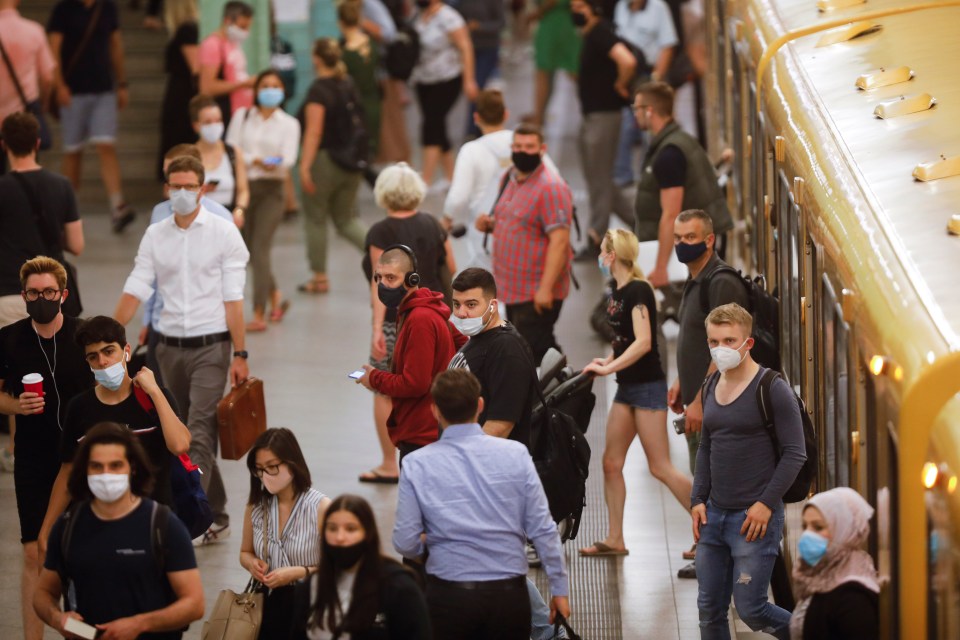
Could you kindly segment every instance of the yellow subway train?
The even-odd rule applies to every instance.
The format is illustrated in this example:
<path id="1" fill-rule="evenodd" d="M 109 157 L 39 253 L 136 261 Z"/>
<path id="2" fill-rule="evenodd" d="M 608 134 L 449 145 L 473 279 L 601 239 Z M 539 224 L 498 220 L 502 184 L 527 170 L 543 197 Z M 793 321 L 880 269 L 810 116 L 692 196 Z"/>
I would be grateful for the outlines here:
<path id="1" fill-rule="evenodd" d="M 735 152 L 730 201 L 737 220 L 727 257 L 749 272 L 766 274 L 768 287 L 780 295 L 782 361 L 785 376 L 804 399 L 818 429 L 820 466 L 817 490 L 850 485 L 877 507 L 869 548 L 884 582 L 881 598 L 881 637 L 907 640 L 960 638 L 960 337 L 960 1 L 912 2 L 905 0 L 704 0 L 709 71 L 704 84 L 708 149 L 715 159 L 726 148 Z M 799 507 L 790 507 L 786 547 L 792 558 L 798 533 Z"/>

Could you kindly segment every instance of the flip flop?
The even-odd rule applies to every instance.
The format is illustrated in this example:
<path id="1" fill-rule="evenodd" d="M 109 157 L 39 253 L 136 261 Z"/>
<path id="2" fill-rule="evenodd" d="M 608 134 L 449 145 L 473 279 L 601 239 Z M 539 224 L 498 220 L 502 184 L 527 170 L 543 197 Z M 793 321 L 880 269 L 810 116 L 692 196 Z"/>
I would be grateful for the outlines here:
<path id="1" fill-rule="evenodd" d="M 399 476 L 388 476 L 380 474 L 377 470 L 371 470 L 357 477 L 359 481 L 364 483 L 381 484 L 398 484 L 399 480 Z"/>
<path id="2" fill-rule="evenodd" d="M 279 306 L 271 311 L 269 317 L 269 321 L 272 323 L 277 323 L 281 322 L 286 313 L 289 309 L 291 304 L 289 300 L 283 300 Z"/>
<path id="3" fill-rule="evenodd" d="M 298 286 L 297 289 L 299 292 L 313 295 L 322 294 L 329 292 L 329 281 L 325 280 L 321 281 L 316 280 L 312 280 Z"/>
<path id="4" fill-rule="evenodd" d="M 629 555 L 629 549 L 615 549 L 602 542 L 593 542 L 592 548 L 596 551 L 590 551 L 590 547 L 580 549 L 578 553 L 582 556 L 594 557 L 592 556 L 624 556 Z"/>
<path id="5" fill-rule="evenodd" d="M 691 561 L 695 559 L 696 553 L 697 544 L 695 542 L 690 550 L 682 552 L 682 556 L 684 560 Z"/>
<path id="6" fill-rule="evenodd" d="M 267 323 L 263 322 L 252 321 L 246 325 L 246 332 L 251 333 L 255 333 L 264 332 L 268 329 Z"/>

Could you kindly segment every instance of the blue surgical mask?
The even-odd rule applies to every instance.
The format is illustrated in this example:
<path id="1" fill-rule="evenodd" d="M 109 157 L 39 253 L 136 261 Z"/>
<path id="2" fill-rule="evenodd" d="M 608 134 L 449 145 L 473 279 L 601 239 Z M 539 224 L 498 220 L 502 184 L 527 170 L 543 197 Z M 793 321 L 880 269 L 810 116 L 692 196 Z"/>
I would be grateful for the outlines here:
<path id="1" fill-rule="evenodd" d="M 91 369 L 94 375 L 96 382 L 111 391 L 117 391 L 121 386 L 126 373 L 123 360 L 103 369 Z"/>
<path id="2" fill-rule="evenodd" d="M 686 264 L 694 261 L 701 257 L 707 250 L 706 240 L 695 244 L 689 244 L 684 242 L 680 242 L 675 245 L 675 250 L 678 260 L 682 263 Z"/>
<path id="3" fill-rule="evenodd" d="M 598 266 L 600 270 L 602 275 L 605 279 L 609 279 L 611 276 L 611 266 L 606 264 L 605 263 L 604 255 L 602 253 L 598 258 Z"/>
<path id="4" fill-rule="evenodd" d="M 198 203 L 197 192 L 184 189 L 171 189 L 170 194 L 171 207 L 174 213 L 185 216 L 191 214 L 197 209 Z"/>
<path id="5" fill-rule="evenodd" d="M 215 122 L 201 125 L 200 130 L 200 135 L 202 139 L 208 143 L 212 144 L 222 139 L 224 131 L 224 122 Z"/>
<path id="6" fill-rule="evenodd" d="M 259 105 L 268 108 L 274 108 L 279 106 L 283 101 L 285 97 L 284 89 L 280 88 L 260 88 L 257 94 L 257 100 Z"/>
<path id="7" fill-rule="evenodd" d="M 804 531 L 801 535 L 798 542 L 798 550 L 805 563 L 810 566 L 814 566 L 823 558 L 827 551 L 829 541 L 822 536 L 812 531 Z"/>

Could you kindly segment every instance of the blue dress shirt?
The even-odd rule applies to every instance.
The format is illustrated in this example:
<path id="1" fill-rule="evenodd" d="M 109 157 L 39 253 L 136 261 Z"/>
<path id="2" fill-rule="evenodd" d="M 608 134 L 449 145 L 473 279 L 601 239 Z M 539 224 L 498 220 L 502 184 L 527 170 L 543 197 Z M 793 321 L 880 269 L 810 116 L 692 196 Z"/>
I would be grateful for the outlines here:
<path id="1" fill-rule="evenodd" d="M 524 542 L 529 538 L 536 548 L 548 575 L 552 596 L 568 596 L 568 581 L 559 535 L 550 514 L 545 493 L 527 449 L 523 444 L 484 434 L 479 424 L 448 425 L 438 441 L 408 455 L 403 460 L 393 541 L 395 550 L 409 559 L 421 556 L 426 549 L 420 540 L 421 533 L 426 533 L 426 547 L 430 551 L 425 568 L 428 574 L 450 581 L 481 581 L 500 580 L 526 574 L 528 569 Z"/>
<path id="2" fill-rule="evenodd" d="M 159 319 L 163 306 L 163 301 L 160 295 L 156 291 L 144 305 L 142 325 L 156 329 L 156 323 Z M 200 202 L 201 206 L 212 213 L 233 222 L 233 217 L 230 211 L 219 203 L 207 197 L 201 197 Z M 155 206 L 152 212 L 149 225 L 153 225 L 173 215 L 171 200 L 165 200 Z"/>

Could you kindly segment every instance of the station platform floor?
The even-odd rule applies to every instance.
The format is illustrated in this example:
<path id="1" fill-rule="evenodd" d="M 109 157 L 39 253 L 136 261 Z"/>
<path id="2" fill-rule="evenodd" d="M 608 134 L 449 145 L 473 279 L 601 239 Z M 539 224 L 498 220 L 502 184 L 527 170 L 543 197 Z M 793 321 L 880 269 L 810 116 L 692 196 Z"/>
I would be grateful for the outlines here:
<path id="1" fill-rule="evenodd" d="M 369 290 L 361 276 L 359 252 L 331 234 L 330 293 L 320 296 L 297 295 L 296 286 L 308 277 L 300 219 L 281 225 L 272 254 L 277 284 L 293 303 L 282 324 L 272 325 L 266 333 L 247 335 L 251 374 L 264 380 L 269 426 L 286 426 L 295 432 L 308 459 L 315 487 L 331 497 L 348 492 L 366 497 L 375 508 L 381 538 L 389 544 L 396 499 L 396 486 L 360 484 L 357 475 L 377 464 L 379 454 L 374 432 L 371 395 L 345 376 L 367 360 L 369 345 Z M 588 502 L 578 538 L 564 545 L 571 582 L 572 624 L 582 637 L 591 640 L 684 640 L 698 637 L 695 580 L 677 580 L 676 571 L 686 564 L 680 554 L 692 544 L 689 517 L 665 487 L 651 477 L 640 445 L 633 443 L 624 472 L 628 489 L 624 535 L 631 555 L 618 558 L 581 558 L 576 549 L 604 538 L 607 525 L 601 469 L 606 414 L 614 392 L 613 379 L 601 379 L 594 386 L 599 401 L 587 435 L 593 451 L 588 489 Z M 83 211 L 87 249 L 76 262 L 86 315 L 112 314 L 148 218 L 148 203 L 142 203 L 137 221 L 120 237 L 110 234 L 107 216 Z M 220 463 L 229 499 L 232 534 L 225 542 L 196 550 L 209 610 L 222 588 L 242 589 L 249 578 L 238 562 L 241 523 L 249 479 L 242 461 Z M 589 312 L 600 297 L 602 281 L 593 262 L 573 267 L 583 289 L 571 292 L 558 323 L 558 337 L 570 362 L 578 368 L 609 350 L 588 326 Z M 0 561 L 7 570 L 0 574 L 0 639 L 22 638 L 19 604 L 19 571 L 21 556 L 12 474 L 1 474 L 0 485 Z M 560 81 L 548 129 L 551 152 L 574 191 L 581 211 L 588 210 L 576 146 L 576 98 L 568 82 Z M 505 70 L 507 102 L 515 116 L 528 112 L 532 97 L 531 71 L 526 63 Z M 360 216 L 369 225 L 384 215 L 375 206 L 369 187 L 360 187 Z M 686 443 L 670 429 L 671 456 L 677 468 L 688 470 Z M 441 199 L 433 194 L 421 209 L 438 215 L 442 209 Z M 202 624 L 196 622 L 183 637 L 198 640 Z M 451 124 L 466 122 L 462 104 L 450 118 Z M 137 319 L 127 329 L 128 338 L 135 341 L 140 327 Z M 545 590 L 545 574 L 531 569 L 531 577 Z M 673 343 L 670 339 L 670 381 L 674 379 Z M 45 638 L 60 637 L 48 628 Z"/>

